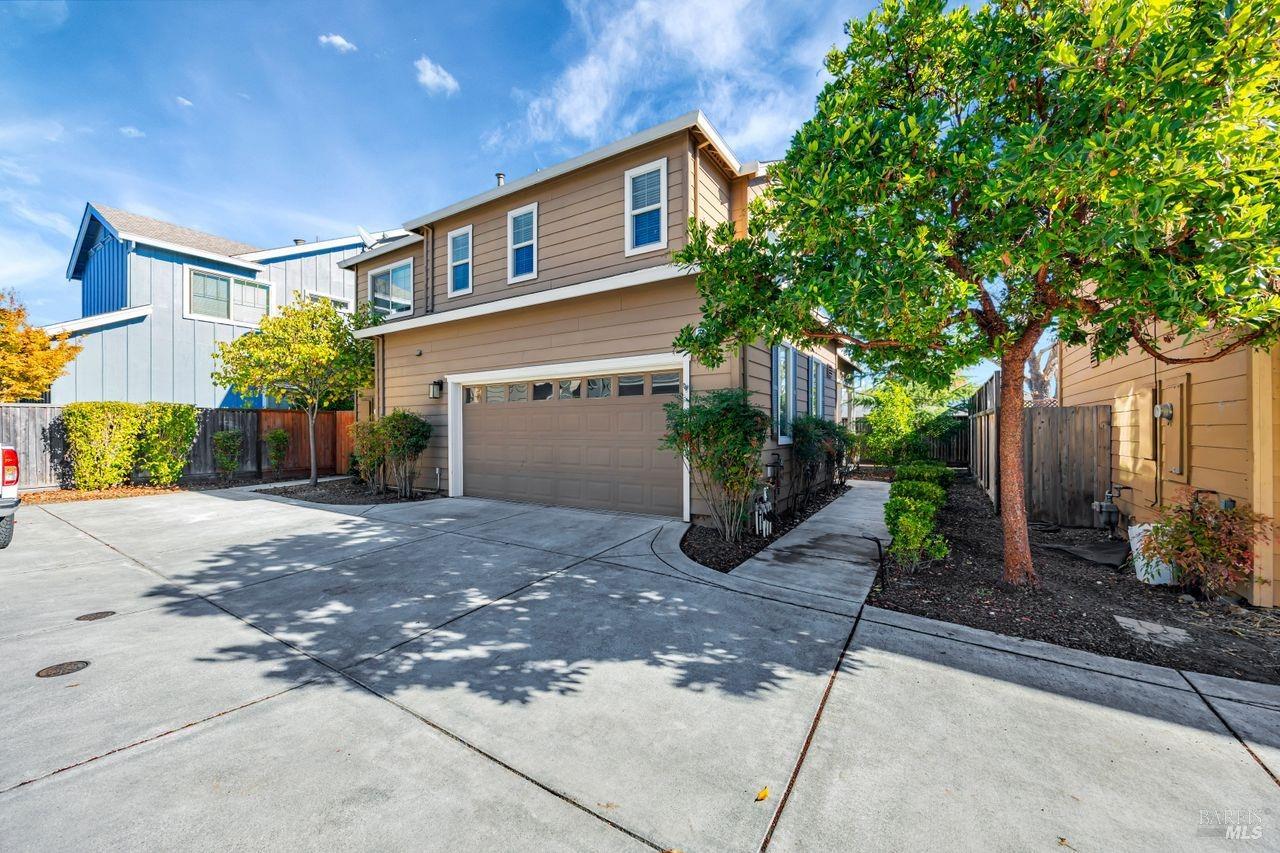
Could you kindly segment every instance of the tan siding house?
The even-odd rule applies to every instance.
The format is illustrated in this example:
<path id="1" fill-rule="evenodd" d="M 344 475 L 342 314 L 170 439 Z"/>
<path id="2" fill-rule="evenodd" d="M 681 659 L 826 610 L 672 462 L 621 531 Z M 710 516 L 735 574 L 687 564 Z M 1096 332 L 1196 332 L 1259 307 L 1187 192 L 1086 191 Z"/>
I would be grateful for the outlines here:
<path id="1" fill-rule="evenodd" d="M 685 519 L 702 515 L 681 460 L 657 446 L 665 428 L 664 405 L 692 391 L 748 386 L 761 407 L 775 414 L 780 396 L 795 411 L 835 416 L 840 361 L 833 346 L 779 348 L 786 370 L 779 380 L 775 352 L 764 346 L 744 347 L 711 371 L 672 349 L 678 330 L 700 318 L 695 272 L 674 266 L 671 254 L 685 245 L 690 217 L 715 225 L 730 220 L 743 229 L 748 201 L 767 180 L 760 165 L 739 163 L 700 112 L 686 116 L 408 222 L 409 237 L 378 244 L 346 263 L 357 270 L 358 291 L 384 313 L 386 323 L 364 333 L 377 341 L 376 380 L 364 411 L 379 414 L 403 408 L 424 414 L 435 426 L 431 449 L 421 461 L 424 482 L 439 481 L 450 496 L 471 495 L 676 516 Z M 790 460 L 785 428 L 772 436 L 764 455 Z"/>
<path id="2" fill-rule="evenodd" d="M 1125 355 L 1094 365 L 1086 348 L 1063 347 L 1060 362 L 1059 392 L 1061 405 L 1107 404 L 1112 406 L 1112 481 L 1127 488 L 1116 502 L 1133 522 L 1151 521 L 1158 507 L 1186 487 L 1209 490 L 1275 517 L 1280 510 L 1276 502 L 1277 448 L 1280 444 L 1280 352 L 1237 351 L 1217 361 L 1190 365 L 1169 365 L 1157 361 L 1134 347 Z M 1275 581 L 1276 544 L 1268 541 L 1257 552 L 1257 580 L 1246 593 L 1254 605 L 1275 606 L 1280 600 Z M 1203 343 L 1194 342 L 1168 351 L 1171 356 L 1198 356 L 1206 353 Z M 1155 405 L 1169 405 L 1168 417 L 1156 418 Z"/>

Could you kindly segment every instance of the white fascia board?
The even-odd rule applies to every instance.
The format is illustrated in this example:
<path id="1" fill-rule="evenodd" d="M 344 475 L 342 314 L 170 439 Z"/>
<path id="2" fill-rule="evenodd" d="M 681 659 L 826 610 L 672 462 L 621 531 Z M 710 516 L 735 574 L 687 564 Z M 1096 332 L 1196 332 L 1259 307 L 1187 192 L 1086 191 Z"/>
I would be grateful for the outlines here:
<path id="1" fill-rule="evenodd" d="M 344 269 L 351 269 L 358 264 L 363 263 L 399 249 L 414 245 L 422 241 L 424 236 L 418 234 L 408 234 L 408 235 L 338 262 L 337 266 Z"/>
<path id="2" fill-rule="evenodd" d="M 683 368 L 687 357 L 673 351 L 664 353 L 541 364 L 446 375 L 445 381 L 462 385 L 525 381 L 571 375 L 580 375 L 584 376 Z"/>
<path id="3" fill-rule="evenodd" d="M 698 128 L 715 146 L 736 174 L 741 167 L 737 158 L 725 143 L 719 133 L 698 109 L 684 115 L 570 159 L 411 220 L 402 225 L 407 230 L 412 230 L 566 174 L 690 128 Z"/>
<path id="4" fill-rule="evenodd" d="M 355 331 L 356 337 L 369 338 L 406 330 L 452 322 L 602 293 L 615 290 L 683 277 L 697 273 L 697 267 L 685 267 L 672 264 L 664 264 L 592 281 L 501 299 L 495 301 L 379 325 Z"/>
<path id="5" fill-rule="evenodd" d="M 350 245 L 363 245 L 363 239 L 358 235 L 353 235 L 327 240 L 296 244 L 236 255 L 237 258 L 254 261 L 260 261 L 293 255 L 338 248 Z M 384 239 L 404 236 L 407 232 L 397 228 L 375 233 L 378 239 Z"/>
<path id="6" fill-rule="evenodd" d="M 151 304 L 138 306 L 44 326 L 43 330 L 50 334 L 60 334 L 64 332 L 70 332 L 75 333 L 115 323 L 136 319 L 151 315 L 153 308 Z"/>
<path id="7" fill-rule="evenodd" d="M 266 270 L 265 266 L 240 258 L 207 251 L 181 244 L 156 239 L 126 232 L 121 232 L 117 235 L 119 239 L 194 257 L 210 260 L 239 268 L 260 272 Z"/>

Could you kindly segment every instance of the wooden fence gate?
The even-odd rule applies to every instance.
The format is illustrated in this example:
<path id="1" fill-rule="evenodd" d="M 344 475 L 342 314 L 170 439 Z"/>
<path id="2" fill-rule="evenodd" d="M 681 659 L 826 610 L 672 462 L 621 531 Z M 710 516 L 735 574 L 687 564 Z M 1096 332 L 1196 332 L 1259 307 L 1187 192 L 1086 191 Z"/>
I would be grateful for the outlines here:
<path id="1" fill-rule="evenodd" d="M 1106 405 L 1066 407 L 1030 407 L 1023 410 L 1024 467 L 1027 512 L 1030 520 L 1054 523 L 1066 526 L 1090 527 L 1095 524 L 1091 502 L 1101 499 L 1111 483 L 1111 407 Z M 998 441 L 999 386 L 1000 374 L 998 370 L 970 401 L 970 469 L 997 509 L 1000 505 Z"/>

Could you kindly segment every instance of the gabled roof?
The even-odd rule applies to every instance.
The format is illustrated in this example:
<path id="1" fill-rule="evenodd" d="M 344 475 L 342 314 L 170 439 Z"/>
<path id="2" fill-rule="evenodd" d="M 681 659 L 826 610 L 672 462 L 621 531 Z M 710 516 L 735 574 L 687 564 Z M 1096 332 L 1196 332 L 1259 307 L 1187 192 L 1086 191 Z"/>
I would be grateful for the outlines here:
<path id="1" fill-rule="evenodd" d="M 694 130 L 707 142 L 713 154 L 718 157 L 728 172 L 735 175 L 756 174 L 758 163 L 749 164 L 750 172 L 745 172 L 743 166 L 702 112 L 695 110 L 676 118 L 544 169 L 538 171 L 406 222 L 402 227 L 410 231 L 595 163 L 650 143 L 684 130 Z"/>
<path id="2" fill-rule="evenodd" d="M 194 229 L 95 203 L 91 205 L 116 232 L 121 232 L 227 256 L 235 256 L 259 251 L 260 247 L 211 234 Z"/>

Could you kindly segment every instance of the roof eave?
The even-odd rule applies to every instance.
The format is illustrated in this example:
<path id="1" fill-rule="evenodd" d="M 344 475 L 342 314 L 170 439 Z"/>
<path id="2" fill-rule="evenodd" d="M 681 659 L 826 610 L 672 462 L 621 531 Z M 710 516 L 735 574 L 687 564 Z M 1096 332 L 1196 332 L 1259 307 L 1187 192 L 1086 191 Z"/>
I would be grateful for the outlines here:
<path id="1" fill-rule="evenodd" d="M 367 251 L 338 262 L 337 266 L 343 269 L 352 269 L 358 264 L 380 257 L 393 251 L 413 245 L 423 240 L 423 236 L 419 234 L 410 234 L 391 242 L 378 246 Z"/>
<path id="2" fill-rule="evenodd" d="M 118 239 L 207 260 L 211 260 L 231 266 L 258 272 L 266 271 L 266 267 L 260 264 L 235 257 L 204 250 L 189 246 L 148 237 L 127 232 L 120 232 L 115 235 Z"/>

